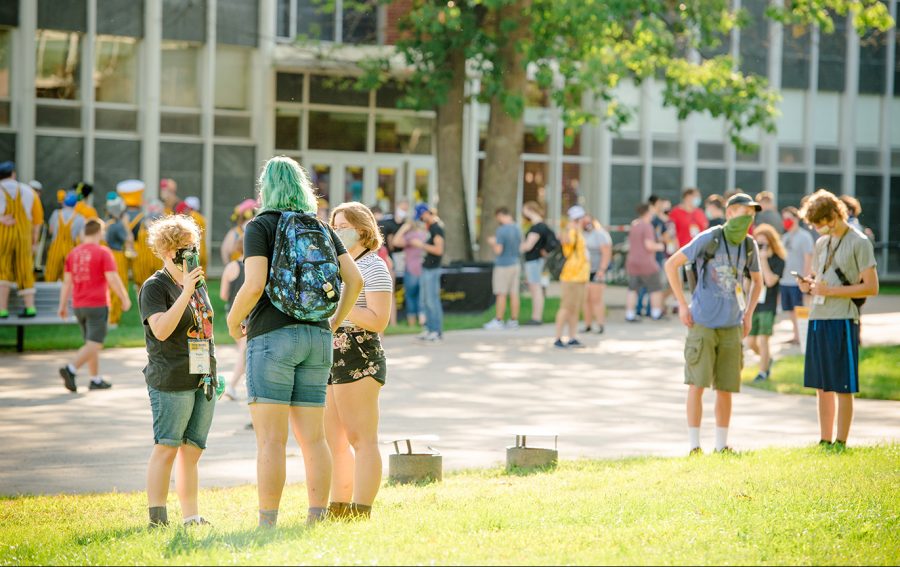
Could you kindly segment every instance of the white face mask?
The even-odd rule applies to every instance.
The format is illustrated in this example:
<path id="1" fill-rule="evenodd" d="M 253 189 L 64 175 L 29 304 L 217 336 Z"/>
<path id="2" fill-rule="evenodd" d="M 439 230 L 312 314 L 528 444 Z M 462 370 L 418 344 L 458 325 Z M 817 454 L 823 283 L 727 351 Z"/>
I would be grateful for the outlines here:
<path id="1" fill-rule="evenodd" d="M 396 209 L 394 216 L 396 220 L 397 221 L 402 223 L 402 222 L 406 220 L 407 216 L 407 212 L 406 211 L 402 209 L 398 209 L 397 211 Z"/>
<path id="2" fill-rule="evenodd" d="M 344 244 L 344 245 L 348 250 L 359 242 L 359 234 L 355 229 L 351 228 L 336 229 L 335 232 Z"/>

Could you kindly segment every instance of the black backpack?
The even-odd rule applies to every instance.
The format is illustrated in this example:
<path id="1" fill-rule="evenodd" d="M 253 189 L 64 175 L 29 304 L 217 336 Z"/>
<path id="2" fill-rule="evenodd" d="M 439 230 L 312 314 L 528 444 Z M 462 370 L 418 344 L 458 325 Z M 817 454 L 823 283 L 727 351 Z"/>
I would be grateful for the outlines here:
<path id="1" fill-rule="evenodd" d="M 702 281 L 708 263 L 715 255 L 724 236 L 724 230 L 721 225 L 713 228 L 713 237 L 705 247 L 701 256 L 685 268 L 689 290 L 692 294 L 697 286 L 699 281 Z M 744 240 L 744 244 L 746 255 L 746 259 L 743 275 L 745 279 L 750 279 L 750 272 L 749 267 L 752 262 L 755 249 L 753 237 L 747 235 Z M 698 269 L 698 262 L 700 265 Z"/>

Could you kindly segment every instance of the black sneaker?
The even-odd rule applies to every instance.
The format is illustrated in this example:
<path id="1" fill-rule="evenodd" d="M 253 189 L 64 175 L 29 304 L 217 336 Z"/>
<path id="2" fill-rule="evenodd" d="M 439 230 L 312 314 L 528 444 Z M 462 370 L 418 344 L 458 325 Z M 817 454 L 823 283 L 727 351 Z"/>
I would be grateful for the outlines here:
<path id="1" fill-rule="evenodd" d="M 76 375 L 69 370 L 68 366 L 64 366 L 59 369 L 59 375 L 63 378 L 65 387 L 71 392 L 77 392 L 77 386 L 75 380 Z"/>
<path id="2" fill-rule="evenodd" d="M 755 382 L 760 382 L 764 381 L 768 379 L 768 373 L 764 372 L 761 372 L 757 374 L 757 376 L 752 380 Z"/>
<path id="3" fill-rule="evenodd" d="M 585 348 L 585 345 L 578 340 L 573 338 L 574 339 L 569 340 L 567 344 L 568 347 L 573 348 Z"/>
<path id="4" fill-rule="evenodd" d="M 689 453 L 689 456 L 693 457 L 694 456 L 701 456 L 703 455 L 703 451 L 700 447 L 696 447 L 692 449 L 691 449 Z"/>
<path id="5" fill-rule="evenodd" d="M 100 382 L 94 382 L 93 379 L 90 383 L 89 390 L 102 390 L 111 388 L 112 386 L 111 384 L 102 379 L 101 378 Z"/>
<path id="6" fill-rule="evenodd" d="M 567 348 L 567 345 L 560 339 L 556 339 L 556 340 L 553 344 L 554 347 L 559 348 Z"/>
<path id="7" fill-rule="evenodd" d="M 818 446 L 818 447 L 825 448 L 830 448 L 832 446 L 832 442 L 824 439 L 819 441 Z"/>
<path id="8" fill-rule="evenodd" d="M 542 326 L 542 321 L 530 319 L 522 323 L 523 326 Z"/>

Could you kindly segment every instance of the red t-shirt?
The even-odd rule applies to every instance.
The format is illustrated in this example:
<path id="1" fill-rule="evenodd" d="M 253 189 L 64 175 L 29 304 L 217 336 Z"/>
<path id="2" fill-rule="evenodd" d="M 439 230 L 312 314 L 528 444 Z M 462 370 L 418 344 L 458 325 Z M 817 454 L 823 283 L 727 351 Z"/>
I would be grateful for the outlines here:
<path id="1" fill-rule="evenodd" d="M 109 307 L 109 288 L 105 276 L 106 272 L 116 272 L 117 268 L 113 255 L 108 248 L 95 244 L 89 243 L 77 246 L 67 255 L 65 263 L 65 271 L 71 274 L 73 285 L 73 294 L 72 305 L 76 308 Z"/>
<path id="2" fill-rule="evenodd" d="M 669 216 L 675 227 L 679 249 L 687 244 L 698 234 L 708 228 L 708 220 L 704 212 L 700 208 L 696 208 L 690 213 L 679 205 L 671 209 Z"/>

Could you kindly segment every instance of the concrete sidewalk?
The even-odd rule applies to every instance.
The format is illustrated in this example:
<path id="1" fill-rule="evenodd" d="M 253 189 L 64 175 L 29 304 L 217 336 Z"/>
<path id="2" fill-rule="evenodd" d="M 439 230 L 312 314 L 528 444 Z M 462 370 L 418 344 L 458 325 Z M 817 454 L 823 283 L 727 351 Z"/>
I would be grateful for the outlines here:
<path id="1" fill-rule="evenodd" d="M 679 456 L 687 453 L 682 354 L 685 330 L 676 319 L 658 323 L 625 324 L 619 312 L 613 312 L 605 334 L 581 337 L 589 347 L 582 350 L 553 349 L 553 326 L 496 332 L 468 331 L 449 333 L 441 344 L 423 344 L 411 337 L 388 337 L 385 344 L 390 366 L 388 382 L 382 393 L 381 439 L 385 442 L 411 434 L 436 434 L 441 440 L 429 443 L 443 454 L 445 470 L 490 466 L 502 462 L 515 433 L 525 427 L 559 432 L 561 459 L 582 457 L 609 458 L 633 455 Z M 56 369 L 70 353 L 44 353 L 0 356 L 0 494 L 128 491 L 144 489 L 146 462 L 153 443 L 150 410 L 141 370 L 147 357 L 142 349 L 114 349 L 103 352 L 102 370 L 115 387 L 108 391 L 88 392 L 86 379 L 81 379 L 79 394 L 65 392 Z M 807 446 L 819 439 L 814 396 L 787 396 L 746 388 L 735 400 L 730 443 L 740 451 L 774 445 Z M 203 487 L 224 486 L 255 482 L 255 441 L 245 403 L 219 402 L 201 473 Z M 900 403 L 858 399 L 851 444 L 867 444 L 900 439 Z M 900 343 L 900 297 L 879 298 L 868 305 L 862 333 L 864 344 Z M 293 440 L 289 446 L 288 481 L 302 481 L 304 468 Z M 711 394 L 707 394 L 703 432 L 704 449 L 711 450 L 714 426 Z M 799 352 L 780 343 L 791 336 L 787 320 L 776 326 L 776 357 Z M 234 364 L 234 347 L 219 348 L 220 366 L 225 371 Z M 534 437 L 529 444 L 540 445 L 544 440 Z M 393 450 L 385 444 L 384 456 Z"/>

